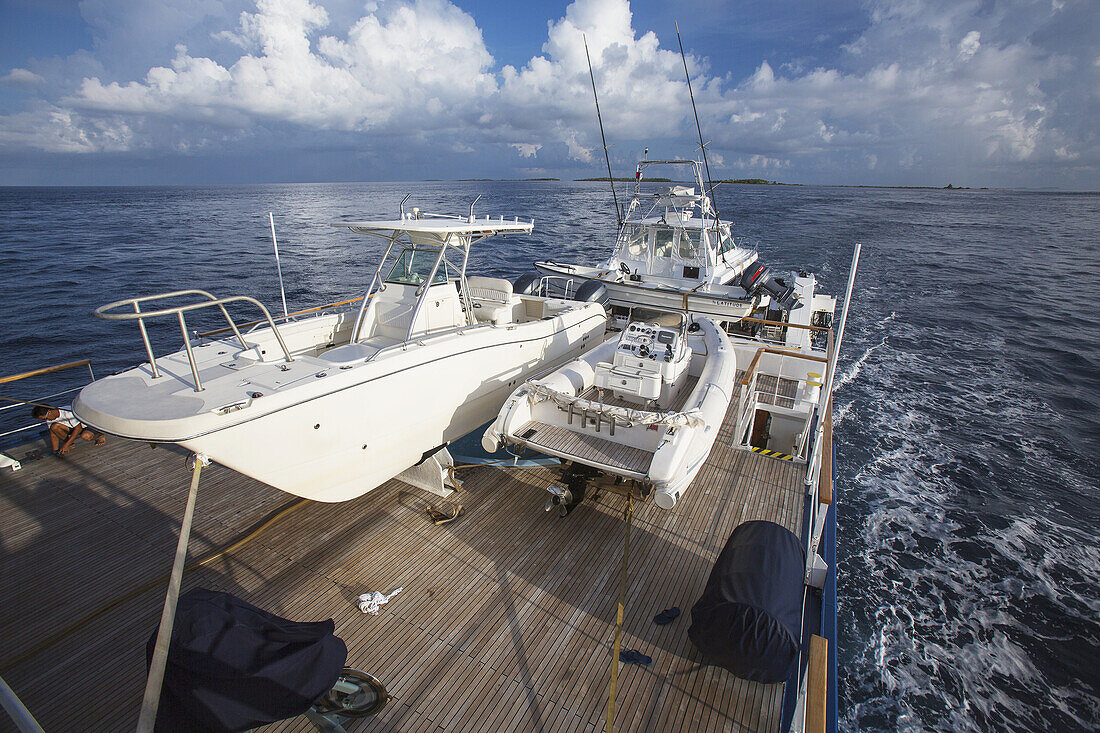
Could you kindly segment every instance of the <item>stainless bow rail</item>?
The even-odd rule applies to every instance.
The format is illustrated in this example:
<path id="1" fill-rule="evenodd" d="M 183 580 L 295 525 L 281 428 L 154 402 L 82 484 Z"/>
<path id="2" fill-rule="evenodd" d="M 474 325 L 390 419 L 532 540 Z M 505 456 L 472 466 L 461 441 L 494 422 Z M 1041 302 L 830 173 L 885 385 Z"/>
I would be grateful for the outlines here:
<path id="1" fill-rule="evenodd" d="M 294 361 L 271 315 L 264 305 L 255 299 L 247 296 L 233 296 L 221 299 L 203 290 L 191 289 L 121 300 L 97 308 L 94 313 L 97 317 L 107 320 L 137 320 L 154 379 L 161 377 L 159 372 L 145 325 L 145 319 L 173 314 L 177 316 L 184 342 L 185 349 L 195 382 L 195 392 L 203 390 L 192 347 L 188 334 L 184 312 L 217 306 L 245 351 L 250 348 L 225 307 L 228 303 L 245 302 L 253 304 L 260 309 L 282 349 L 286 362 Z M 195 303 L 152 311 L 142 311 L 140 303 L 181 297 L 188 295 L 197 295 L 209 299 Z M 127 306 L 133 307 L 133 313 L 115 313 L 109 312 Z"/>

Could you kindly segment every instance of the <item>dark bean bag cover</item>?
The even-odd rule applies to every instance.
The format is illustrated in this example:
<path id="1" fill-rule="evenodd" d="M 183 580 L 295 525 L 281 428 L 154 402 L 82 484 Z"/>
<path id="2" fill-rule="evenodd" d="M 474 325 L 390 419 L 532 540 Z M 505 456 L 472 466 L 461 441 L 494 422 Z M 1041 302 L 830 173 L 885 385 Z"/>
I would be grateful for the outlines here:
<path id="1" fill-rule="evenodd" d="M 156 722 L 156 731 L 240 731 L 303 714 L 313 702 L 332 687 L 346 662 L 347 650 L 343 641 L 334 636 L 334 621 L 296 622 L 280 618 L 226 593 L 197 588 L 180 596 Z M 151 660 L 156 641 L 156 629 L 147 644 L 147 666 Z"/>
<path id="2" fill-rule="evenodd" d="M 804 552 L 798 537 L 781 525 L 765 521 L 749 521 L 735 528 L 713 567 L 703 594 L 691 610 L 692 621 L 687 635 L 708 663 L 723 667 L 740 678 L 767 683 L 787 680 L 798 661 L 804 570 Z"/>

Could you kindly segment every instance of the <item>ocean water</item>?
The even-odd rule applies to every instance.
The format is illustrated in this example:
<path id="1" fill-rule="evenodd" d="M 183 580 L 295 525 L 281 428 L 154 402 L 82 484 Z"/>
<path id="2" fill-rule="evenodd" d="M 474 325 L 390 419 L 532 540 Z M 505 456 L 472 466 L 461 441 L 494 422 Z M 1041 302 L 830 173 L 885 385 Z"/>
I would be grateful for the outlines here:
<path id="1" fill-rule="evenodd" d="M 863 255 L 838 374 L 836 399 L 840 710 L 842 730 L 1094 730 L 1100 727 L 1100 510 L 1100 241 L 1100 195 L 1001 191 L 952 191 L 734 186 L 720 188 L 719 209 L 776 269 L 813 269 L 824 292 L 843 294 L 853 243 L 863 242 Z M 476 212 L 535 219 L 534 235 L 491 240 L 471 258 L 471 271 L 510 277 L 529 271 L 534 259 L 593 262 L 604 257 L 615 226 L 605 185 L 552 181 L 137 188 L 0 189 L 0 372 L 8 374 L 89 357 L 98 376 L 126 367 L 144 358 L 136 326 L 96 320 L 91 310 L 111 300 L 188 287 L 257 297 L 276 313 L 281 311 L 266 214 L 274 211 L 291 310 L 353 297 L 366 286 L 380 251 L 374 240 L 328 226 L 339 217 L 393 217 L 404 194 L 421 210 L 463 213 L 480 193 Z M 80 370 L 0 388 L 0 396 L 30 398 L 87 380 Z M 150 329 L 158 354 L 179 348 L 179 327 L 167 322 Z M 217 327 L 216 320 L 194 318 L 188 325 Z"/>

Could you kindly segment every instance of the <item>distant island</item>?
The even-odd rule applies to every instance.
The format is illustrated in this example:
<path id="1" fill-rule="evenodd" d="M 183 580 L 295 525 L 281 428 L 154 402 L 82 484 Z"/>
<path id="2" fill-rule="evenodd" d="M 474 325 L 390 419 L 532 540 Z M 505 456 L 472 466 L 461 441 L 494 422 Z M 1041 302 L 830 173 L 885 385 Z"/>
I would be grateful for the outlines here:
<path id="1" fill-rule="evenodd" d="M 770 181 L 765 179 L 753 178 L 748 178 L 746 179 L 721 179 L 715 182 L 717 184 L 737 184 L 760 185 L 790 185 L 788 184 L 784 184 L 774 181 Z"/>
<path id="2" fill-rule="evenodd" d="M 733 183 L 740 184 L 771 185 L 788 185 L 762 179 L 724 179 L 715 181 L 715 184 L 729 184 Z M 642 180 L 646 182 L 669 183 L 675 182 L 673 179 L 660 177 L 644 177 Z M 579 182 L 607 182 L 609 177 L 599 177 L 574 179 Z M 617 182 L 634 182 L 636 179 L 632 177 L 615 177 L 610 180 Z"/>
<path id="3" fill-rule="evenodd" d="M 931 186 L 901 186 L 857 184 L 815 184 L 787 183 L 758 178 L 746 178 L 744 179 L 720 179 L 713 182 L 715 186 L 724 184 L 786 186 L 821 186 L 847 188 L 872 188 L 910 190 L 971 190 L 971 187 L 955 186 L 950 183 L 943 187 Z M 579 182 L 608 182 L 608 176 L 601 177 L 574 179 Z M 670 178 L 642 178 L 647 182 L 670 183 L 675 182 Z M 615 177 L 611 180 L 618 182 L 630 182 L 636 180 L 632 178 L 625 178 Z M 985 186 L 978 190 L 988 190 Z M 681 182 L 690 185 L 688 181 Z"/>
<path id="4" fill-rule="evenodd" d="M 724 184 L 784 186 L 819 186 L 845 188 L 869 188 L 907 190 L 972 190 L 972 187 L 948 185 L 944 186 L 914 186 L 851 184 L 814 184 L 788 183 L 758 178 L 745 178 L 743 179 L 721 179 L 713 181 L 715 186 Z M 460 182 L 559 182 L 563 179 L 552 177 L 540 177 L 538 178 L 504 179 L 486 178 L 469 178 L 453 179 Z M 610 179 L 606 176 L 574 179 L 574 182 L 606 182 L 610 180 L 617 182 L 636 182 L 635 177 L 614 177 Z M 690 185 L 689 181 L 676 182 L 668 177 L 642 178 L 643 182 L 656 183 L 682 183 Z M 425 179 L 426 182 L 442 182 L 446 179 Z M 976 190 L 989 190 L 986 186 Z"/>
<path id="5" fill-rule="evenodd" d="M 606 182 L 610 179 L 607 176 L 599 177 L 576 179 L 574 180 L 578 182 Z M 649 182 L 672 182 L 672 179 L 659 177 L 653 178 L 646 177 L 642 180 Z M 633 182 L 637 179 L 633 177 L 614 177 L 610 180 L 617 182 Z"/>
<path id="6" fill-rule="evenodd" d="M 502 179 L 484 178 L 469 178 L 455 179 L 460 182 L 520 182 L 543 181 L 559 181 L 562 179 L 550 177 L 545 177 L 543 178 Z"/>

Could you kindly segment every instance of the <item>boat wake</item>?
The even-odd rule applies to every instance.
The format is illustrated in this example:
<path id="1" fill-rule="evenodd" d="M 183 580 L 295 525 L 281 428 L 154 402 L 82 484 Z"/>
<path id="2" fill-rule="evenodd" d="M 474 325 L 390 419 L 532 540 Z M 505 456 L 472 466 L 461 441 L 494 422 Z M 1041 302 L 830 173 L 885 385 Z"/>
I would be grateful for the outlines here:
<path id="1" fill-rule="evenodd" d="M 888 334 L 884 334 L 880 342 L 866 349 L 846 371 L 842 373 L 834 386 L 834 396 L 847 384 L 858 377 L 864 365 L 875 351 L 887 344 Z M 834 427 L 842 423 L 852 403 L 849 401 L 834 408 Z M 896 317 L 896 312 L 892 312 L 889 316 L 881 320 L 878 324 L 878 330 L 885 330 L 886 326 Z"/>
<path id="2" fill-rule="evenodd" d="M 934 335 L 941 342 L 916 354 L 922 336 L 914 325 L 894 323 L 888 351 L 876 328 L 857 330 L 852 350 L 862 354 L 840 379 L 847 402 L 835 418 L 844 450 L 837 467 L 847 488 L 838 530 L 841 671 L 842 729 L 976 731 L 981 730 L 1094 729 L 1100 707 L 1094 695 L 1100 678 L 1081 679 L 1055 672 L 1059 669 L 1095 669 L 1086 660 L 1100 652 L 1099 601 L 1094 590 L 1100 582 L 1100 550 L 1078 517 L 1093 513 L 1094 492 L 1085 479 L 1092 467 L 1068 466 L 1065 451 L 1039 426 L 1056 422 L 1058 416 L 1039 394 L 1029 392 L 1000 358 L 1007 346 L 996 336 L 979 345 L 956 336 Z M 1036 487 L 1061 486 L 1057 502 L 1036 494 Z"/>

